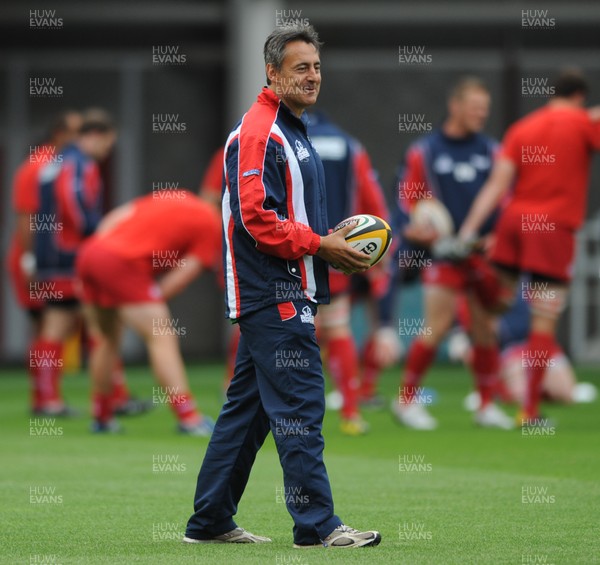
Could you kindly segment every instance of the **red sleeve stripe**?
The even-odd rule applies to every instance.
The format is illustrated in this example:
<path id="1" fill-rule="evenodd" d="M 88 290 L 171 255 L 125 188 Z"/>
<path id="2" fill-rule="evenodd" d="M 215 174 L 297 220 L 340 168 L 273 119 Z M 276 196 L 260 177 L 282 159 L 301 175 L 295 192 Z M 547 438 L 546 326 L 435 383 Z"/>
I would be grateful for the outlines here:
<path id="1" fill-rule="evenodd" d="M 278 107 L 255 107 L 245 116 L 240 133 L 238 153 L 239 157 L 238 182 L 238 193 L 240 214 L 243 227 L 254 240 L 258 250 L 287 260 L 298 259 L 309 252 L 315 234 L 298 213 L 297 198 L 292 199 L 293 209 L 287 210 L 287 218 L 281 218 L 275 210 L 265 207 L 269 188 L 265 183 L 265 177 L 277 177 L 277 164 L 266 160 L 267 151 L 271 142 L 277 144 L 277 150 L 283 152 L 287 161 L 295 160 L 295 156 L 283 134 L 276 124 Z M 296 177 L 292 175 L 292 186 L 286 186 L 287 191 L 295 192 Z M 284 145 L 282 150 L 276 140 L 277 136 Z M 293 218 L 302 225 L 295 226 Z"/>
<path id="2" fill-rule="evenodd" d="M 276 212 L 272 210 L 264 210 L 264 203 L 267 196 L 263 179 L 266 154 L 269 138 L 270 129 L 277 117 L 278 108 L 269 108 L 267 110 L 245 115 L 241 123 L 238 144 L 238 194 L 240 215 L 242 224 L 247 232 L 255 241 L 258 247 L 258 242 L 248 225 L 246 219 L 256 216 L 261 217 L 263 223 L 267 225 L 278 220 Z M 242 201 L 241 194 L 244 176 L 255 171 L 260 174 L 260 185 L 262 189 L 262 194 L 248 192 Z M 264 138 L 255 137 L 256 132 L 264 132 Z M 266 240 L 271 239 L 267 236 Z"/>

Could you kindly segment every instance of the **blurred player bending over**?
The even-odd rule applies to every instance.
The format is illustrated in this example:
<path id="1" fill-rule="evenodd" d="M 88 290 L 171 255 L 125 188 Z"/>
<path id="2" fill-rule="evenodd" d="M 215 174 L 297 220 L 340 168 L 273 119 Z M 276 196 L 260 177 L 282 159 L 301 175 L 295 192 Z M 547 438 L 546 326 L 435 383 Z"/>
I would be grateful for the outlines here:
<path id="1" fill-rule="evenodd" d="M 449 330 L 456 316 L 457 300 L 460 293 L 466 292 L 470 312 L 474 345 L 472 369 L 481 399 L 481 405 L 475 417 L 476 424 L 507 429 L 512 428 L 512 421 L 493 402 L 492 395 L 499 368 L 499 355 L 493 329 L 493 317 L 482 306 L 473 288 L 474 279 L 485 264 L 478 256 L 458 264 L 437 260 L 423 270 L 425 327 L 431 331 L 415 338 L 408 351 L 399 400 L 393 403 L 393 410 L 399 421 L 408 427 L 424 430 L 434 429 L 437 423 L 421 403 L 416 392 L 426 372 L 434 360 L 438 346 Z M 491 170 L 496 144 L 492 139 L 481 133 L 489 113 L 490 93 L 479 79 L 467 77 L 461 80 L 453 87 L 448 100 L 448 116 L 441 128 L 414 143 L 409 149 L 406 158 L 406 169 L 401 179 L 399 195 L 400 203 L 410 210 L 419 199 L 433 197 L 439 199 L 449 211 L 456 227 L 461 225 L 472 203 Z M 405 232 L 406 237 L 417 243 L 427 244 L 432 242 L 431 230 L 409 225 Z M 479 235 L 487 234 L 493 225 L 489 222 L 480 226 Z"/>
<path id="2" fill-rule="evenodd" d="M 50 163 L 62 161 L 61 149 L 75 140 L 81 125 L 81 114 L 74 111 L 65 111 L 54 118 L 45 141 L 33 150 L 17 170 L 14 176 L 12 191 L 12 202 L 16 220 L 7 259 L 7 265 L 16 299 L 20 306 L 27 311 L 34 325 L 34 340 L 38 337 L 41 316 L 44 300 L 29 285 L 33 282 L 35 261 L 34 248 L 34 233 L 31 229 L 32 216 L 37 215 L 39 204 L 39 186 L 38 177 L 41 169 Z M 44 413 L 46 400 L 43 394 L 47 389 L 32 382 L 32 411 Z"/>
<path id="3" fill-rule="evenodd" d="M 473 238 L 502 198 L 514 184 L 508 204 L 502 211 L 495 230 L 496 236 L 490 258 L 498 269 L 500 286 L 497 293 L 497 301 L 506 302 L 506 297 L 513 296 L 520 272 L 531 273 L 531 284 L 522 288 L 522 293 L 528 300 L 531 312 L 531 324 L 523 362 L 528 368 L 528 388 L 520 419 L 521 425 L 546 425 L 539 412 L 541 385 L 550 360 L 559 347 L 555 338 L 558 319 L 565 306 L 574 262 L 575 233 L 585 218 L 587 192 L 592 152 L 600 150 L 600 107 L 587 111 L 584 107 L 589 86 L 581 74 L 570 70 L 559 75 L 554 84 L 554 95 L 545 106 L 529 114 L 510 127 L 504 138 L 500 155 L 489 178 L 472 207 L 459 232 L 460 241 L 466 242 Z"/>
<path id="4" fill-rule="evenodd" d="M 387 220 L 388 214 L 383 193 L 365 148 L 321 113 L 311 113 L 308 117 L 310 138 L 322 161 L 325 174 L 328 222 L 330 229 L 349 216 L 361 213 L 374 214 Z M 357 350 L 350 326 L 350 277 L 329 266 L 330 303 L 322 305 L 317 318 L 319 339 L 327 348 L 328 367 L 333 379 L 343 398 L 341 432 L 350 435 L 359 435 L 369 430 L 359 411 L 359 367 Z M 370 269 L 369 274 L 379 269 L 383 272 L 383 265 Z"/>
<path id="5" fill-rule="evenodd" d="M 114 432 L 120 429 L 114 419 L 111 392 L 111 372 L 119 353 L 122 323 L 129 326 L 141 336 L 147 347 L 153 371 L 179 422 L 178 429 L 185 434 L 206 436 L 211 434 L 213 424 L 210 418 L 201 416 L 190 391 L 174 325 L 166 301 L 180 292 L 204 270 L 214 266 L 219 257 L 221 230 L 219 216 L 213 207 L 185 190 L 168 191 L 169 198 L 155 198 L 154 194 L 142 197 L 111 212 L 101 223 L 96 233 L 82 248 L 77 264 L 77 271 L 82 283 L 82 296 L 87 320 L 98 342 L 89 356 L 95 400 L 93 432 Z M 164 272 L 158 281 L 154 277 Z"/>
<path id="6" fill-rule="evenodd" d="M 78 303 L 75 292 L 75 259 L 80 245 L 84 239 L 93 233 L 101 217 L 102 184 L 97 162 L 106 158 L 114 145 L 116 133 L 112 120 L 106 112 L 98 109 L 85 112 L 76 142 L 63 147 L 61 158 L 47 164 L 38 172 L 38 191 L 36 205 L 36 214 L 32 216 L 35 259 L 30 266 L 35 280 L 35 287 L 43 297 L 45 304 L 42 314 L 39 338 L 32 344 L 30 352 L 30 371 L 34 388 L 34 409 L 40 413 L 56 415 L 70 413 L 61 396 L 60 387 L 63 366 L 62 343 L 78 326 Z"/>

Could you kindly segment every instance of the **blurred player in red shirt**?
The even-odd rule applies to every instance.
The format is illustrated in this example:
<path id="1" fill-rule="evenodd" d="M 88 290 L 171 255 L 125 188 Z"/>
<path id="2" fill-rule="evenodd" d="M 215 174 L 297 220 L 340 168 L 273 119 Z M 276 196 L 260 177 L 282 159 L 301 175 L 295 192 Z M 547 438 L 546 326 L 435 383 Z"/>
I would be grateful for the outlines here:
<path id="1" fill-rule="evenodd" d="M 521 286 L 520 291 L 531 309 L 531 327 L 521 362 L 528 371 L 528 390 L 520 418 L 520 425 L 546 426 L 546 421 L 540 418 L 539 409 L 541 385 L 547 368 L 558 346 L 555 337 L 558 319 L 565 306 L 575 257 L 575 233 L 585 218 L 587 193 L 592 152 L 600 150 L 600 108 L 586 110 L 584 106 L 588 90 L 587 82 L 582 75 L 572 70 L 559 75 L 554 84 L 554 95 L 546 105 L 524 117 L 509 128 L 504 138 L 500 155 L 488 181 L 474 203 L 459 233 L 460 241 L 469 241 L 512 186 L 512 192 L 495 228 L 495 243 L 491 251 L 491 259 L 498 269 L 500 287 L 494 292 L 503 303 L 514 296 L 520 273 L 531 273 L 531 281 Z"/>
<path id="2" fill-rule="evenodd" d="M 118 357 L 122 323 L 129 326 L 145 340 L 153 370 L 160 385 L 165 402 L 170 404 L 179 422 L 179 431 L 191 435 L 211 435 L 213 422 L 199 413 L 189 387 L 177 337 L 185 334 L 185 328 L 178 327 L 178 321 L 172 318 L 166 301 L 180 292 L 204 270 L 213 268 L 220 259 L 221 220 L 215 208 L 185 190 L 173 190 L 144 196 L 116 209 L 105 217 L 94 236 L 84 244 L 77 260 L 77 271 L 82 283 L 82 298 L 89 327 L 98 342 L 91 353 L 90 362 L 94 394 L 94 432 L 117 432 L 118 426 L 114 420 L 111 392 L 111 370 Z"/>
<path id="3" fill-rule="evenodd" d="M 31 208 L 36 210 L 29 217 L 29 228 L 34 256 L 28 266 L 31 278 L 29 296 L 44 303 L 39 335 L 31 347 L 29 355 L 29 367 L 33 385 L 33 408 L 35 413 L 51 415 L 71 415 L 70 411 L 63 401 L 60 389 L 63 368 L 62 343 L 78 328 L 78 304 L 75 294 L 74 262 L 80 243 L 94 231 L 101 216 L 102 183 L 97 162 L 106 158 L 114 145 L 117 133 L 111 118 L 104 110 L 93 109 L 84 112 L 76 141 L 62 148 L 60 158 L 47 163 L 39 169 L 37 177 L 37 192 Z"/>

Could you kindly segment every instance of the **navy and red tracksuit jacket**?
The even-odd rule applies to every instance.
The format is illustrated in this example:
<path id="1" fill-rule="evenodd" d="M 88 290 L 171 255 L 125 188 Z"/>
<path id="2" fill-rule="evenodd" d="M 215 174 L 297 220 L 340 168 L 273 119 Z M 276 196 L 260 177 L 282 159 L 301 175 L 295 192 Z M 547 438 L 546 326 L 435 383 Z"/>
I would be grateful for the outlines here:
<path id="1" fill-rule="evenodd" d="M 230 319 L 235 320 L 246 314 L 276 303 L 290 301 L 278 289 L 298 289 L 302 299 L 317 303 L 328 303 L 329 295 L 326 262 L 315 255 L 320 245 L 320 236 L 328 233 L 327 208 L 324 173 L 321 161 L 307 135 L 307 117 L 297 118 L 270 89 L 264 88 L 256 101 L 227 138 L 224 162 L 225 181 L 222 200 L 226 313 Z"/>
<path id="2" fill-rule="evenodd" d="M 78 249 L 83 240 L 94 232 L 102 216 L 102 183 L 98 166 L 94 160 L 86 155 L 76 145 L 69 145 L 62 150 L 62 163 L 49 163 L 39 172 L 39 207 L 36 219 L 34 246 L 39 277 L 44 280 L 67 280 L 75 278 L 75 261 Z"/>

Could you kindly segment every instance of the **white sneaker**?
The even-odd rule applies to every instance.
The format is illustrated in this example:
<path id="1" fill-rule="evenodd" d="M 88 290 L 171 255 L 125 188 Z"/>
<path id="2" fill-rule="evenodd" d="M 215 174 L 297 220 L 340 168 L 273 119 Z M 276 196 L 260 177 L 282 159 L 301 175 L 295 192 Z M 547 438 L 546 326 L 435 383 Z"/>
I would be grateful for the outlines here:
<path id="1" fill-rule="evenodd" d="M 184 537 L 182 541 L 186 543 L 199 543 L 197 544 L 206 543 L 267 543 L 272 541 L 270 538 L 256 535 L 238 527 L 226 533 L 210 539 L 202 540 L 187 537 Z"/>
<path id="2" fill-rule="evenodd" d="M 329 410 L 339 411 L 342 407 L 343 403 L 343 397 L 340 391 L 334 390 L 326 395 L 326 409 Z"/>
<path id="3" fill-rule="evenodd" d="M 196 423 L 188 424 L 179 423 L 177 427 L 178 432 L 184 435 L 202 437 L 209 437 L 212 433 L 216 423 L 208 416 L 204 415 L 201 420 Z"/>
<path id="4" fill-rule="evenodd" d="M 494 403 L 490 403 L 482 409 L 478 410 L 474 418 L 475 423 L 480 426 L 498 428 L 506 430 L 509 430 L 514 428 L 513 420 L 508 416 Z"/>
<path id="5" fill-rule="evenodd" d="M 434 430 L 437 426 L 437 420 L 430 415 L 423 405 L 417 403 L 409 404 L 400 404 L 398 401 L 394 400 L 391 407 L 393 413 L 398 421 L 402 424 L 410 428 L 417 430 Z"/>
<path id="6" fill-rule="evenodd" d="M 463 406 L 466 411 L 470 412 L 474 412 L 478 410 L 480 406 L 480 396 L 478 391 L 473 391 L 464 398 L 463 402 Z"/>
<path id="7" fill-rule="evenodd" d="M 576 383 L 572 394 L 572 398 L 573 402 L 578 403 L 591 403 L 595 401 L 598 395 L 598 391 L 594 384 L 590 383 L 580 382 L 582 383 Z"/>
<path id="8" fill-rule="evenodd" d="M 293 547 L 297 549 L 324 548 L 352 548 L 377 546 L 381 541 L 381 534 L 377 531 L 366 531 L 362 532 L 343 524 L 339 526 L 319 544 L 309 545 L 302 545 L 294 544 Z"/>

